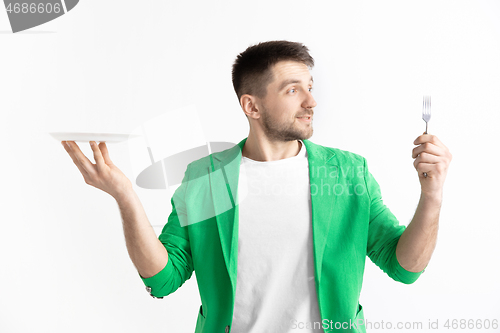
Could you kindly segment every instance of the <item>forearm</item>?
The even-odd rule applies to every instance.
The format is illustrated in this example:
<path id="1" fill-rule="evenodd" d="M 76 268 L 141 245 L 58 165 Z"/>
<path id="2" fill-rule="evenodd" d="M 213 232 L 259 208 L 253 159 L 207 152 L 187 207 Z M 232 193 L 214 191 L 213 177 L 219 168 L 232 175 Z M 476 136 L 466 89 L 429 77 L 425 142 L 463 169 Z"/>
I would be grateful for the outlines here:
<path id="1" fill-rule="evenodd" d="M 400 237 L 396 250 L 396 254 L 398 261 L 402 267 L 411 272 L 420 272 L 426 267 L 430 260 L 436 244 L 439 224 L 439 217 L 442 199 L 441 195 L 429 196 L 421 194 L 420 200 L 413 218 L 409 225 Z"/>
<path id="2" fill-rule="evenodd" d="M 139 273 L 144 279 L 153 276 L 163 269 L 167 263 L 168 257 L 167 251 L 163 245 L 158 239 L 147 217 L 143 207 L 135 191 L 132 189 L 115 198 L 118 204 L 122 218 L 124 233 L 128 252 L 131 259 Z"/>

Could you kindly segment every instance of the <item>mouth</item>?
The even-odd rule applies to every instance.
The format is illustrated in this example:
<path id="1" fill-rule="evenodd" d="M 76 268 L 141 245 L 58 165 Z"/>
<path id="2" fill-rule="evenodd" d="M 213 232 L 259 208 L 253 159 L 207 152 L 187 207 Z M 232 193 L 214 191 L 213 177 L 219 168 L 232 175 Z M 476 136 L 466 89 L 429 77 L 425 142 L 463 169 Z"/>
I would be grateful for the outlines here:
<path id="1" fill-rule="evenodd" d="M 312 117 L 310 116 L 306 116 L 302 117 L 296 117 L 302 121 L 306 122 L 310 122 L 312 119 Z"/>

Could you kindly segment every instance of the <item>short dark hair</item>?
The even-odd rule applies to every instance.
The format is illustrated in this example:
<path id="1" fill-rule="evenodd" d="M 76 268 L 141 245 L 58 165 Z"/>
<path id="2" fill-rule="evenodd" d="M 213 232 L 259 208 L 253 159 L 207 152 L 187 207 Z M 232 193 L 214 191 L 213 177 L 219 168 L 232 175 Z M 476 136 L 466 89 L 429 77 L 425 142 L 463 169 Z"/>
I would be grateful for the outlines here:
<path id="1" fill-rule="evenodd" d="M 261 98 L 265 98 L 267 93 L 267 86 L 273 79 L 271 67 L 280 61 L 295 61 L 303 63 L 311 69 L 314 65 L 314 61 L 309 52 L 308 48 L 301 43 L 280 40 L 278 41 L 269 41 L 260 43 L 249 47 L 237 56 L 232 68 L 232 82 L 239 101 L 242 95 L 247 94 Z"/>

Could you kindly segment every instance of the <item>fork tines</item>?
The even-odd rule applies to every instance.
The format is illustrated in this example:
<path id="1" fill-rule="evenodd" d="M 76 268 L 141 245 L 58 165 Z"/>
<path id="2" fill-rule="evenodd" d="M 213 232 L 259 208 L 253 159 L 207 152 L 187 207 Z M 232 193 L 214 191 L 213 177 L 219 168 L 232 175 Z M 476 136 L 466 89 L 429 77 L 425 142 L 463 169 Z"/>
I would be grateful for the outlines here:
<path id="1" fill-rule="evenodd" d="M 427 134 L 427 124 L 429 121 L 431 117 L 431 97 L 429 96 L 424 96 L 423 99 L 423 105 L 422 118 L 426 123 L 426 129 L 425 133 Z"/>

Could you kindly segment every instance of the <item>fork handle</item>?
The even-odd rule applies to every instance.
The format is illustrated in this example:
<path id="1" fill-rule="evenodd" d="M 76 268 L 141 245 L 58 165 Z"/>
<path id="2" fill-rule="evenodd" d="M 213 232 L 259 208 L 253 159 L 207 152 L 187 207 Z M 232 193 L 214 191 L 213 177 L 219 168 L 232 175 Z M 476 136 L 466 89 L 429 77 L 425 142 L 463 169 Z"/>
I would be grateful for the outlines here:
<path id="1" fill-rule="evenodd" d="M 426 124 L 426 129 L 424 133 L 424 134 L 428 134 L 427 131 L 427 121 Z M 423 174 L 425 178 L 427 178 L 427 174 L 425 171 Z"/>

